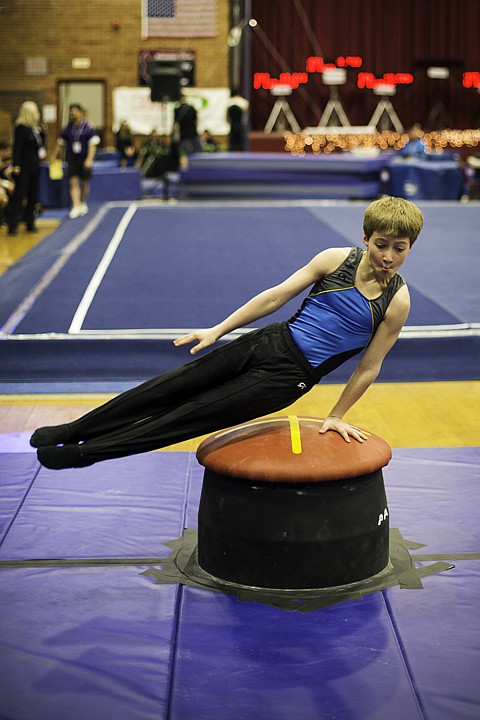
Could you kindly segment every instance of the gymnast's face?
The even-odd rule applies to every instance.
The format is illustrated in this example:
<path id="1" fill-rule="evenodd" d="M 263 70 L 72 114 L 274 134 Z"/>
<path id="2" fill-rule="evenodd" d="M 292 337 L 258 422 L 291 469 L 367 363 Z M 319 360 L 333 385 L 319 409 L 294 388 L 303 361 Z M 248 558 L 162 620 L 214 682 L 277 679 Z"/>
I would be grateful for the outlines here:
<path id="1" fill-rule="evenodd" d="M 375 231 L 370 238 L 364 237 L 363 239 L 367 249 L 367 259 L 377 277 L 382 280 L 391 278 L 399 269 L 403 264 L 410 251 L 410 241 L 408 237 L 399 238 L 390 236 L 380 232 Z"/>

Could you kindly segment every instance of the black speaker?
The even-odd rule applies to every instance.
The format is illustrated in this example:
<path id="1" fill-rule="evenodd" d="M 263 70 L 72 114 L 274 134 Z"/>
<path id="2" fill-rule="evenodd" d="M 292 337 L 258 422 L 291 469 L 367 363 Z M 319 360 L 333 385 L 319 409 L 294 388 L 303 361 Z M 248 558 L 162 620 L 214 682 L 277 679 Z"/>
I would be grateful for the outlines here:
<path id="1" fill-rule="evenodd" d="M 180 85 L 181 73 L 178 68 L 163 68 L 151 73 L 151 102 L 171 102 L 180 100 Z"/>

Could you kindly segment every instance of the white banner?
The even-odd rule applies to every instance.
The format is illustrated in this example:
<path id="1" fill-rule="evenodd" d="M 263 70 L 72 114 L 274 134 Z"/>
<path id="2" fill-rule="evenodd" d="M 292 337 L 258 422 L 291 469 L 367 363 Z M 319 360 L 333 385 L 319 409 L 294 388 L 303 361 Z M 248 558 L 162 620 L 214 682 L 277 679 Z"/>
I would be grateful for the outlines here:
<path id="1" fill-rule="evenodd" d="M 117 131 L 120 124 L 123 120 L 127 121 L 133 134 L 138 135 L 149 135 L 154 128 L 159 134 L 168 135 L 172 131 L 175 103 L 163 103 L 151 102 L 151 92 L 149 87 L 120 87 L 113 90 L 113 132 Z M 229 125 L 226 119 L 227 108 L 230 101 L 230 93 L 228 88 L 207 88 L 185 87 L 181 92 L 187 97 L 189 104 L 194 106 L 198 114 L 198 133 L 208 130 L 214 135 L 229 135 Z"/>

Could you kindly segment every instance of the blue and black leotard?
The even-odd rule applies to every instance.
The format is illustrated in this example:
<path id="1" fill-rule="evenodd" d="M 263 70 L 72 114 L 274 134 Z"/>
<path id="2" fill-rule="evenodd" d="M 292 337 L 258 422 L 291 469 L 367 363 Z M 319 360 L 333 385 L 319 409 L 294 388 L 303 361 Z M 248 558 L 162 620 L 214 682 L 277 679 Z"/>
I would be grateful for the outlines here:
<path id="1" fill-rule="evenodd" d="M 391 300 L 404 282 L 400 275 L 395 275 L 380 296 L 372 300 L 365 297 L 355 286 L 355 276 L 364 251 L 360 247 L 354 247 L 343 263 L 332 273 L 315 284 L 298 311 L 289 322 L 290 331 L 293 339 L 305 357 L 321 377 L 332 371 L 352 356 L 360 352 L 368 346 L 384 316 Z"/>

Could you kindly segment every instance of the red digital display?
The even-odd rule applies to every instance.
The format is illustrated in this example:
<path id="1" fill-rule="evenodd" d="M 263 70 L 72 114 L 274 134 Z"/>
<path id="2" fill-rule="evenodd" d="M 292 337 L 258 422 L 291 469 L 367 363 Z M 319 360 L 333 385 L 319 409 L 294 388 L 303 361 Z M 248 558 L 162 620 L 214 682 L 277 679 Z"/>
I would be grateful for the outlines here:
<path id="1" fill-rule="evenodd" d="M 261 88 L 269 90 L 279 86 L 286 86 L 292 89 L 297 89 L 299 85 L 307 83 L 309 78 L 309 73 L 322 73 L 326 70 L 351 67 L 356 68 L 362 66 L 362 59 L 358 56 L 341 56 L 337 57 L 335 62 L 325 62 L 323 58 L 316 56 L 311 56 L 306 59 L 306 72 L 281 73 L 278 78 L 272 78 L 268 72 L 258 72 L 254 74 L 253 81 L 253 86 L 256 90 Z"/>
<path id="2" fill-rule="evenodd" d="M 394 86 L 401 84 L 411 84 L 414 80 L 413 75 L 409 73 L 385 73 L 382 78 L 377 78 L 373 73 L 367 72 L 359 72 L 357 80 L 357 86 L 360 88 L 367 88 L 371 89 L 377 87 L 385 85 Z"/>
<path id="3" fill-rule="evenodd" d="M 476 71 L 468 71 L 463 73 L 463 78 L 462 83 L 465 88 L 480 88 L 480 72 Z"/>
<path id="4" fill-rule="evenodd" d="M 280 74 L 278 78 L 271 77 L 269 72 L 256 72 L 253 77 L 253 87 L 257 90 L 261 88 L 268 90 L 281 86 L 297 89 L 299 85 L 308 83 L 310 74 L 321 73 L 330 70 L 342 68 L 360 68 L 364 62 L 360 56 L 349 55 L 345 56 L 340 55 L 336 58 L 335 62 L 329 62 L 318 56 L 310 56 L 306 59 L 304 72 L 285 72 Z M 387 72 L 381 77 L 376 77 L 372 72 L 360 71 L 357 77 L 357 87 L 362 88 L 373 89 L 382 86 L 392 86 L 413 84 L 414 80 L 413 74 L 405 72 Z M 466 88 L 480 88 L 480 71 L 465 71 L 463 75 L 462 85 Z"/>
<path id="5" fill-rule="evenodd" d="M 314 56 L 309 56 L 306 61 L 306 68 L 307 72 L 312 73 L 317 72 L 321 73 L 328 69 L 345 68 L 349 67 L 356 68 L 361 67 L 362 63 L 362 58 L 358 56 L 341 56 L 337 57 L 335 62 L 326 63 L 322 57 Z"/>
<path id="6" fill-rule="evenodd" d="M 308 74 L 305 72 L 285 73 L 281 73 L 278 78 L 272 78 L 268 72 L 259 72 L 254 74 L 253 85 L 254 89 L 259 89 L 261 88 L 269 90 L 275 87 L 282 86 L 286 86 L 296 90 L 300 84 L 308 82 Z"/>

